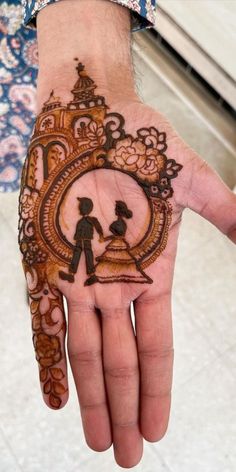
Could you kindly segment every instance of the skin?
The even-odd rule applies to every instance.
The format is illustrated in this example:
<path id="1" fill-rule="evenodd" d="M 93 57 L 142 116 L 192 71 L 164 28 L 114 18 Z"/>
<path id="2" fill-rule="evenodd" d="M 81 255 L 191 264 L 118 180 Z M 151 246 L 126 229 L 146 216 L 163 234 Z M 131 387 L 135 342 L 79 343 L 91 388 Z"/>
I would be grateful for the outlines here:
<path id="1" fill-rule="evenodd" d="M 160 440 L 166 432 L 170 410 L 173 356 L 173 343 L 171 313 L 171 293 L 178 234 L 184 208 L 190 208 L 208 220 L 236 244 L 236 197 L 202 158 L 184 142 L 164 116 L 142 103 L 135 90 L 130 51 L 130 19 L 128 10 L 112 3 L 96 0 L 75 2 L 67 0 L 47 7 L 39 13 L 37 23 L 39 49 L 38 112 L 53 89 L 65 104 L 72 100 L 70 91 L 77 78 L 72 59 L 77 56 L 97 85 L 96 93 L 104 97 L 112 112 L 118 112 L 125 118 L 125 131 L 135 137 L 137 129 L 153 126 L 167 135 L 167 156 L 184 166 L 178 176 L 172 183 L 174 194 L 169 200 L 172 207 L 172 218 L 166 247 L 159 257 L 145 271 L 152 280 L 153 284 L 95 284 L 90 287 L 84 287 L 85 261 L 83 257 L 73 285 L 59 278 L 51 280 L 47 275 L 52 302 L 57 310 L 56 318 L 59 328 L 56 334 L 60 339 L 60 353 L 57 357 L 58 344 L 53 340 L 54 367 L 61 371 L 48 371 L 46 375 L 58 377 L 60 394 L 61 404 L 55 403 L 54 408 L 63 407 L 68 399 L 66 356 L 64 345 L 66 330 L 68 335 L 67 342 L 68 356 L 77 390 L 85 437 L 89 447 L 96 451 L 103 451 L 113 445 L 115 460 L 122 467 L 132 467 L 140 462 L 143 451 L 143 439 L 152 442 Z M 96 211 L 93 215 L 101 222 L 107 217 L 109 224 L 115 219 L 110 202 L 118 199 L 127 202 L 137 189 L 132 179 L 108 179 L 105 173 L 99 177 L 91 173 L 83 187 L 96 204 Z M 32 287 L 32 278 L 28 275 L 29 292 L 31 296 L 31 309 L 34 318 L 37 307 L 32 301 L 36 296 Z M 72 214 L 67 213 L 67 222 L 72 235 L 76 223 Z M 145 213 L 145 201 L 139 193 L 135 205 Z M 65 298 L 68 306 L 68 322 L 65 322 L 62 294 Z M 130 303 L 134 302 L 135 327 L 131 324 Z M 130 225 L 127 233 L 136 237 L 137 227 Z M 55 325 L 47 328 L 47 335 L 55 336 Z M 49 311 L 47 300 L 41 308 L 41 314 Z M 72 199 L 78 197 L 78 186 L 72 189 Z M 94 250 L 99 250 L 101 242 L 97 238 L 94 244 Z M 44 391 L 44 401 L 51 406 L 48 393 Z M 46 272 L 50 274 L 50 268 L 46 262 Z"/>

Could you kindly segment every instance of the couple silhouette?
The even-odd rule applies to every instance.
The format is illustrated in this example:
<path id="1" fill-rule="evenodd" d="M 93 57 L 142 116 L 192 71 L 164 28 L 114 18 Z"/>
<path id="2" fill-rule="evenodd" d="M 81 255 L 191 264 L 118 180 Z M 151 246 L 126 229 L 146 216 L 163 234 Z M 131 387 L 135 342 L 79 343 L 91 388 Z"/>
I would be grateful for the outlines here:
<path id="1" fill-rule="evenodd" d="M 75 242 L 72 259 L 67 272 L 63 271 L 59 271 L 59 277 L 63 280 L 73 283 L 78 268 L 82 253 L 84 250 L 86 265 L 86 270 L 88 277 L 84 285 L 88 286 L 97 282 L 104 283 L 115 282 L 119 281 L 128 282 L 151 283 L 151 279 L 144 273 L 135 259 L 130 252 L 130 247 L 125 238 L 127 228 L 126 219 L 132 218 L 133 214 L 131 210 L 127 207 L 126 203 L 120 200 L 115 202 L 115 212 L 117 219 L 111 224 L 109 228 L 111 235 L 104 237 L 103 230 L 101 225 L 96 217 L 90 215 L 93 209 L 93 203 L 91 199 L 86 197 L 78 198 L 79 203 L 79 212 L 81 217 L 77 223 L 74 238 Z M 101 256 L 96 257 L 96 264 L 94 264 L 94 258 L 92 246 L 92 241 L 94 237 L 94 229 L 98 233 L 100 242 L 110 241 Z"/>

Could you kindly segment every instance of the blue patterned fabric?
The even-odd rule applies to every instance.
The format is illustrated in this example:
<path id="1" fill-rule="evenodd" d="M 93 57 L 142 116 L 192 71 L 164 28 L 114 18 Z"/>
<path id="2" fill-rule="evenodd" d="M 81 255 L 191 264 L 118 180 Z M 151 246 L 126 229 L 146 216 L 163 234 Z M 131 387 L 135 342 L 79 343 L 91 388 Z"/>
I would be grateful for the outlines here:
<path id="1" fill-rule="evenodd" d="M 0 191 L 8 192 L 19 189 L 20 174 L 23 162 L 25 158 L 35 118 L 36 102 L 36 84 L 38 63 L 36 33 L 34 29 L 37 12 L 48 4 L 60 0 L 5 0 L 0 5 Z M 154 25 L 156 0 L 110 0 L 132 9 L 132 31 Z M 30 27 L 25 28 L 22 22 Z"/>
<path id="2" fill-rule="evenodd" d="M 129 8 L 132 12 L 132 30 L 135 31 L 145 27 L 153 26 L 155 22 L 156 6 L 157 0 L 109 0 Z M 25 25 L 28 25 L 35 28 L 35 18 L 38 12 L 43 8 L 49 4 L 54 3 L 62 0 L 21 0 L 24 7 L 24 19 Z"/>
<path id="3" fill-rule="evenodd" d="M 0 191 L 13 191 L 18 189 L 21 169 L 26 153 L 27 146 L 29 141 L 35 116 L 36 100 L 36 89 L 37 67 L 38 60 L 37 55 L 37 48 L 35 31 L 27 29 L 22 25 L 22 7 L 19 0 L 8 0 L 1 3 L 0 8 Z"/>

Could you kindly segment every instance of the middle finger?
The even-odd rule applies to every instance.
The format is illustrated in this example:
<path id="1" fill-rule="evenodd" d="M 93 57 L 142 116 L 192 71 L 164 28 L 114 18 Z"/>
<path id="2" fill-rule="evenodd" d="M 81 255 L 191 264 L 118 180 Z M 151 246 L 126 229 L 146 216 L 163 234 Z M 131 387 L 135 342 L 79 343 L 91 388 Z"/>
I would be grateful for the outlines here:
<path id="1" fill-rule="evenodd" d="M 71 366 L 77 390 L 85 436 L 88 445 L 93 449 L 97 451 L 102 451 L 107 449 L 111 445 L 112 441 L 109 412 L 107 404 L 106 394 L 103 374 L 101 334 L 100 323 L 94 308 L 82 306 L 68 301 L 69 314 L 68 321 L 68 352 Z"/>
<path id="2" fill-rule="evenodd" d="M 102 309 L 103 365 L 104 363 L 105 380 L 109 402 L 112 425 L 114 452 L 117 463 L 123 467 L 131 467 L 137 464 L 141 459 L 143 447 L 143 441 L 139 429 L 139 370 L 135 336 L 132 324 L 129 307 L 125 308 L 118 308 Z"/>

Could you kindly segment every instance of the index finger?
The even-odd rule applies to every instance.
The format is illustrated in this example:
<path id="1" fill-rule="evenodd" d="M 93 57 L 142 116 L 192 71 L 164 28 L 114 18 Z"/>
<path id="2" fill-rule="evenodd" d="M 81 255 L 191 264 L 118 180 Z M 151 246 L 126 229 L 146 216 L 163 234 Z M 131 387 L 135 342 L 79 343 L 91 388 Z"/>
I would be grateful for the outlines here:
<path id="1" fill-rule="evenodd" d="M 58 409 L 64 406 L 68 399 L 68 390 L 67 369 L 64 342 L 65 343 L 66 324 L 63 306 L 63 299 L 61 294 L 56 288 L 51 286 L 47 280 L 39 281 L 36 270 L 32 268 L 31 271 L 26 271 L 26 277 L 28 286 L 29 300 L 32 322 L 33 342 L 35 354 L 39 369 L 39 375 L 43 397 L 46 404 L 53 409 Z"/>

